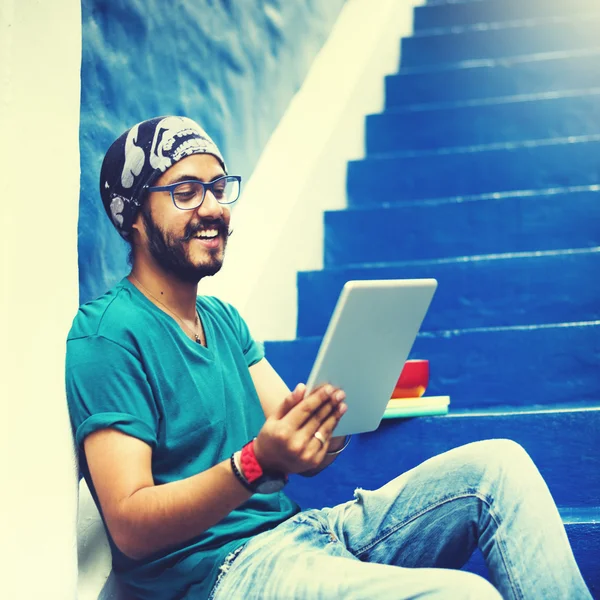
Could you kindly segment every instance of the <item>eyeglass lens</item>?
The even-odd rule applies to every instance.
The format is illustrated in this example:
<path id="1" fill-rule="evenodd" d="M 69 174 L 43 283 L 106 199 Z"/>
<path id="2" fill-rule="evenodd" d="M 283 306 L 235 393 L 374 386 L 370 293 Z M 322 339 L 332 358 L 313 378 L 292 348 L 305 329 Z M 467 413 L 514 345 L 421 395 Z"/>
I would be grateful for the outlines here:
<path id="1" fill-rule="evenodd" d="M 200 182 L 184 182 L 179 184 L 173 188 L 173 198 L 177 207 L 184 210 L 194 208 L 200 205 L 204 199 L 205 187 L 210 188 L 216 200 L 221 204 L 230 204 L 234 202 L 238 199 L 240 191 L 240 185 L 238 180 L 233 177 L 223 177 L 212 184 L 204 184 Z"/>

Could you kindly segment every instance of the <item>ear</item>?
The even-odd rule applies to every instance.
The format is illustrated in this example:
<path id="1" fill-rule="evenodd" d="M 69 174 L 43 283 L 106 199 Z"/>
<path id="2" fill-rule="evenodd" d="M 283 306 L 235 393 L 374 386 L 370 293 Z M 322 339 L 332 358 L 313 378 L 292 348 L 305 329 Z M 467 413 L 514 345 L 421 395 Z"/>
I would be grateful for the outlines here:
<path id="1" fill-rule="evenodd" d="M 143 243 L 143 239 L 145 238 L 145 228 L 141 212 L 139 211 L 132 225 L 128 240 L 127 241 L 130 247 L 130 256 L 132 263 L 135 259 L 135 257 Z"/>
<path id="2" fill-rule="evenodd" d="M 145 230 L 144 225 L 143 217 L 142 215 L 143 207 L 138 210 L 138 211 L 135 219 L 131 227 L 130 237 L 133 244 L 139 243 L 140 237 Z"/>

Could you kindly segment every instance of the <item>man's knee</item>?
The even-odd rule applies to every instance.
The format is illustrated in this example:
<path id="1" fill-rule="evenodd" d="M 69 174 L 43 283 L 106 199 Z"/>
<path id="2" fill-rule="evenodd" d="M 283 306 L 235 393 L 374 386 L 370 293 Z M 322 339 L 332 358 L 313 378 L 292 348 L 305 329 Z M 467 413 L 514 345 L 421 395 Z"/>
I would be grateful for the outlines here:
<path id="1" fill-rule="evenodd" d="M 515 482 L 520 481 L 525 483 L 538 476 L 539 472 L 525 449 L 518 443 L 508 439 L 493 439 L 473 443 L 463 447 L 469 454 L 468 464 L 484 478 L 490 477 L 495 481 Z"/>
<path id="2" fill-rule="evenodd" d="M 449 475 L 457 489 L 476 491 L 478 495 L 493 501 L 504 498 L 518 504 L 525 498 L 536 494 L 547 487 L 531 458 L 521 445 L 509 439 L 492 439 L 472 443 L 456 448 L 434 459 L 440 461 L 439 468 Z"/>

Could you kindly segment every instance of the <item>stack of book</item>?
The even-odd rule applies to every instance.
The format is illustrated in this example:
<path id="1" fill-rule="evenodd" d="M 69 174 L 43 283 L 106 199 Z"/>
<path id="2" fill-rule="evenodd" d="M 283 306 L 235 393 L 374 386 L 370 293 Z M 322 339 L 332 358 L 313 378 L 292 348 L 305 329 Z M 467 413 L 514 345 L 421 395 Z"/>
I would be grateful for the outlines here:
<path id="1" fill-rule="evenodd" d="M 389 401 L 383 416 L 383 419 L 401 418 L 423 416 L 443 415 L 448 413 L 450 400 L 450 396 L 432 396 L 428 397 L 408 398 L 393 398 Z"/>
<path id="2" fill-rule="evenodd" d="M 406 362 L 384 414 L 383 419 L 438 415 L 443 415 L 448 413 L 450 400 L 450 396 L 424 396 L 429 380 L 429 364 L 427 360 L 410 360 Z"/>

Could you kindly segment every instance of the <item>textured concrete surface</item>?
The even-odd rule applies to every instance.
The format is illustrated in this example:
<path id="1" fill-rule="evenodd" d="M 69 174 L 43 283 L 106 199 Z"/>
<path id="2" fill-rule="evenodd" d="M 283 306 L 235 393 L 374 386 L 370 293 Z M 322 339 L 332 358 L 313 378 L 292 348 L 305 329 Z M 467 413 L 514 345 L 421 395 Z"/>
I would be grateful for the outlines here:
<path id="1" fill-rule="evenodd" d="M 362 161 L 350 161 L 348 167 L 348 203 L 352 206 L 378 205 L 402 200 L 439 198 L 453 196 L 583 185 L 596 185 L 600 180 L 600 164 L 597 158 L 600 151 L 600 135 L 591 135 L 509 143 L 503 143 L 426 151 L 379 155 Z M 386 185 L 382 188 L 379 181 L 385 181 Z"/>
<path id="2" fill-rule="evenodd" d="M 600 86 L 600 71 L 597 67 L 600 54 L 600 49 L 593 48 L 563 52 L 553 52 L 492 60 L 488 59 L 463 63 L 455 63 L 400 70 L 398 74 L 386 77 L 386 107 L 403 106 L 412 104 L 439 103 L 548 92 L 567 89 L 584 89 Z"/>
<path id="3" fill-rule="evenodd" d="M 533 326 L 464 329 L 420 333 L 408 358 L 429 359 L 431 372 L 427 395 L 451 395 L 451 410 L 467 408 L 472 409 L 506 406 L 518 407 L 538 405 L 558 406 L 577 402 L 597 406 L 600 395 L 600 381 L 596 370 L 600 360 L 600 322 L 596 322 Z M 299 382 L 307 381 L 321 341 L 321 337 L 308 337 L 290 341 L 265 343 L 266 356 L 291 389 Z M 359 342 L 348 351 L 348 365 L 357 365 L 363 359 Z"/>
<path id="4" fill-rule="evenodd" d="M 451 146 L 461 146 L 595 134 L 600 132 L 600 88 L 516 96 L 493 100 L 483 99 L 466 103 L 450 103 L 444 107 L 423 105 L 416 107 L 395 108 L 367 118 L 367 155 L 408 149 L 419 150 Z M 497 126 L 499 122 L 503 123 L 501 129 Z"/>
<path id="5" fill-rule="evenodd" d="M 557 411 L 488 411 L 460 413 L 455 411 L 446 416 L 385 420 L 376 432 L 354 436 L 349 446 L 328 472 L 314 481 L 299 477 L 291 478 L 289 492 L 304 507 L 319 507 L 351 500 L 354 488 L 376 489 L 396 477 L 432 457 L 456 447 L 483 439 L 511 438 L 525 448 L 544 477 L 559 507 L 567 506 L 573 508 L 595 508 L 600 492 L 600 479 L 596 476 L 600 461 L 594 442 L 600 422 L 600 408 L 574 408 Z M 385 455 L 387 460 L 372 460 Z M 573 456 L 577 456 L 577 463 L 573 463 Z M 570 449 L 569 453 L 564 452 L 565 447 Z"/>
<path id="6" fill-rule="evenodd" d="M 496 193 L 471 197 L 459 197 L 438 201 L 397 203 L 386 207 L 365 207 L 325 213 L 326 242 L 325 247 L 325 266 L 332 267 L 364 263 L 376 263 L 443 258 L 444 257 L 539 251 L 600 246 L 600 228 L 595 220 L 588 217 L 596 211 L 600 194 L 600 186 L 596 185 L 502 194 Z"/>
<path id="7" fill-rule="evenodd" d="M 600 270 L 600 246 L 594 249 L 515 253 L 438 260 L 414 261 L 394 264 L 390 262 L 299 273 L 298 280 L 299 305 L 298 310 L 298 335 L 302 337 L 323 335 L 345 282 L 352 280 L 369 280 L 435 278 L 438 282 L 438 288 L 421 328 L 426 331 L 568 322 L 575 314 L 580 321 L 600 320 L 600 279 L 597 275 Z"/>
<path id="8" fill-rule="evenodd" d="M 99 171 L 104 151 L 120 133 L 140 120 L 163 114 L 184 114 L 200 121 L 220 147 L 231 170 L 247 180 L 263 147 L 304 78 L 312 62 L 325 40 L 343 4 L 343 0 L 295 2 L 250 0 L 243 2 L 200 0 L 182 0 L 168 7 L 157 0 L 83 0 L 82 5 L 83 42 L 81 114 L 81 190 L 79 232 L 80 301 L 84 302 L 100 294 L 127 272 L 126 258 L 127 248 L 113 229 L 102 208 L 97 189 Z"/>
<path id="9" fill-rule="evenodd" d="M 476 25 L 468 28 L 455 27 L 440 31 L 428 31 L 402 39 L 402 66 L 411 67 L 489 58 L 503 58 L 541 52 L 570 50 L 598 46 L 598 32 L 600 21 L 600 12 L 587 12 L 564 16 L 540 17 L 523 21 L 490 24 L 483 28 Z"/>
<path id="10" fill-rule="evenodd" d="M 585 11 L 597 5 L 595 0 L 571 0 L 567 3 L 563 0 L 500 0 L 456 0 L 449 2 L 442 0 L 430 0 L 422 6 L 416 7 L 415 12 L 414 28 L 416 32 L 424 29 L 443 28 L 478 24 L 510 21 L 534 18 L 547 15 L 569 15 L 577 11 Z"/>

